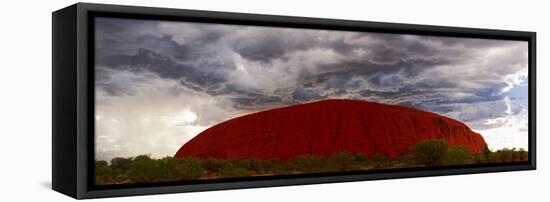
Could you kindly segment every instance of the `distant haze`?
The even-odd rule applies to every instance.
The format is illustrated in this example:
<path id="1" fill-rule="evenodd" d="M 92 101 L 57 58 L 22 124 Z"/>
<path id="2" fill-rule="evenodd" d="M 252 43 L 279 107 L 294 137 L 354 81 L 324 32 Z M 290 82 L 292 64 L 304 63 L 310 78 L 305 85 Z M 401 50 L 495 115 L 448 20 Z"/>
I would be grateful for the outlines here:
<path id="1" fill-rule="evenodd" d="M 129 157 L 148 153 L 155 157 L 171 156 L 186 142 L 208 127 L 237 116 L 279 107 L 333 98 L 364 100 L 414 107 L 459 120 L 483 136 L 491 149 L 507 147 L 527 148 L 528 133 L 527 84 L 528 42 L 514 41 L 339 31 L 229 25 L 107 18 L 96 18 L 95 40 L 96 146 L 96 159 L 109 160 L 114 157 Z"/>

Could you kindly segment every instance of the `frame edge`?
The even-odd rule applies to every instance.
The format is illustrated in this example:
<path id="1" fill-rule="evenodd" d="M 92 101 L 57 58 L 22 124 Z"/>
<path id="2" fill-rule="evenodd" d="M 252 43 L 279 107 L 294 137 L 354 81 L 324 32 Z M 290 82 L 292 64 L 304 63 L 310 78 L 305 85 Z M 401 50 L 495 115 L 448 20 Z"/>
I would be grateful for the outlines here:
<path id="1" fill-rule="evenodd" d="M 535 72 L 536 66 L 536 32 L 530 32 L 439 26 L 376 22 L 330 19 L 312 18 L 287 16 L 235 13 L 211 11 L 200 11 L 192 10 L 126 6 L 100 4 L 78 3 L 76 7 L 78 19 L 76 46 L 77 70 L 76 74 L 77 80 L 77 124 L 78 137 L 75 142 L 79 145 L 75 150 L 78 154 L 76 166 L 78 180 L 75 179 L 77 189 L 75 198 L 92 198 L 122 196 L 130 196 L 150 194 L 176 193 L 249 188 L 301 185 L 324 183 L 335 183 L 359 181 L 419 177 L 440 176 L 496 172 L 530 170 L 536 170 L 536 140 L 535 106 L 536 100 L 536 76 Z M 342 27 L 351 27 L 360 24 L 364 26 L 373 26 L 377 28 L 389 30 L 404 29 L 410 29 L 416 32 L 428 32 L 434 34 L 440 32 L 461 34 L 459 32 L 465 32 L 462 37 L 470 35 L 497 36 L 511 36 L 529 41 L 529 74 L 530 78 L 529 82 L 530 88 L 529 92 L 530 114 L 530 124 L 534 124 L 530 127 L 530 165 L 503 166 L 469 169 L 459 169 L 418 171 L 395 173 L 356 175 L 332 176 L 302 179 L 298 178 L 256 181 L 242 181 L 226 183 L 166 186 L 155 186 L 143 188 L 132 188 L 101 190 L 90 190 L 87 173 L 89 169 L 88 164 L 88 127 L 94 127 L 88 124 L 89 115 L 87 110 L 88 102 L 88 96 L 94 91 L 88 92 L 90 88 L 87 74 L 89 70 L 88 63 L 88 25 L 89 12 L 95 11 L 116 12 L 122 12 L 138 14 L 179 16 L 184 14 L 190 16 L 197 15 L 208 18 L 217 17 L 227 17 L 231 19 L 250 18 L 259 23 L 273 21 L 287 21 L 298 24 L 309 22 L 320 25 L 327 24 L 342 24 Z"/>
<path id="2" fill-rule="evenodd" d="M 56 191 L 74 198 L 77 198 L 76 173 L 77 159 L 76 152 L 77 147 L 76 136 L 76 126 L 75 121 L 77 117 L 76 112 L 76 94 L 75 90 L 76 79 L 72 73 L 76 73 L 76 34 L 77 30 L 76 23 L 76 16 L 77 10 L 76 5 L 72 5 L 52 13 L 52 189 Z"/>

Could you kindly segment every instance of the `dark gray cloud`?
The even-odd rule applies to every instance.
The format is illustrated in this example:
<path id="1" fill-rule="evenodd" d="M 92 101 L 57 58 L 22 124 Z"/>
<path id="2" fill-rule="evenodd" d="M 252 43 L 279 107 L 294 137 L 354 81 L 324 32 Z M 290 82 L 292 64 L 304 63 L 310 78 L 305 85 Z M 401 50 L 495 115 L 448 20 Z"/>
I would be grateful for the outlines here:
<path id="1" fill-rule="evenodd" d="M 100 18 L 96 23 L 96 64 L 101 67 L 96 70 L 96 84 L 111 96 L 126 96 L 135 94 L 139 89 L 132 87 L 134 82 L 146 82 L 147 77 L 119 79 L 121 71 L 156 75 L 161 78 L 176 81 L 185 88 L 211 96 L 230 101 L 235 109 L 256 110 L 329 98 L 365 99 L 373 101 L 391 103 L 414 107 L 451 116 L 473 124 L 483 125 L 483 121 L 504 116 L 507 110 L 505 89 L 511 85 L 509 78 L 526 67 L 526 44 L 517 42 L 477 39 L 329 31 L 245 26 L 235 26 Z M 467 106 L 478 104 L 482 110 L 472 111 Z M 116 76 L 111 70 L 119 72 Z"/>
<path id="2" fill-rule="evenodd" d="M 239 33 L 228 43 L 233 46 L 233 50 L 245 59 L 266 63 L 270 62 L 274 59 L 279 59 L 296 51 L 305 50 L 323 45 L 322 43 L 316 43 L 314 34 L 309 31 L 305 30 L 304 35 L 300 35 L 294 30 L 284 29 L 276 31 L 261 29 L 250 32 Z"/>

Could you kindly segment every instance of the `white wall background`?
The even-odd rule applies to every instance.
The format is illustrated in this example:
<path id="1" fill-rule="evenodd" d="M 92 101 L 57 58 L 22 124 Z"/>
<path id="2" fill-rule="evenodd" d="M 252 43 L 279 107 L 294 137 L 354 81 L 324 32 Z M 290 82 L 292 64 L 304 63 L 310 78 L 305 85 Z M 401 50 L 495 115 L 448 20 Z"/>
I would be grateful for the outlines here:
<path id="1" fill-rule="evenodd" d="M 490 1 L 463 0 L 459 1 L 418 0 L 412 1 L 407 0 L 349 1 L 345 0 L 308 2 L 293 0 L 237 0 L 225 1 L 203 0 L 145 0 L 125 1 L 89 1 L 96 3 L 103 3 L 240 12 L 391 22 L 485 28 L 536 31 L 538 35 L 538 93 L 538 160 L 538 171 L 531 171 L 391 180 L 253 189 L 116 198 L 99 200 L 114 201 L 319 201 L 367 201 L 478 201 L 542 201 L 550 199 L 548 189 L 550 176 L 548 156 L 550 152 L 548 141 L 549 128 L 550 98 L 546 88 L 550 87 L 549 71 L 550 59 L 550 27 L 547 20 L 550 15 L 545 1 L 508 1 L 504 0 Z M 74 3 L 68 0 L 50 1 L 2 1 L 0 15 L 0 156 L 0 201 L 69 201 L 70 198 L 50 190 L 51 182 L 51 12 Z"/>

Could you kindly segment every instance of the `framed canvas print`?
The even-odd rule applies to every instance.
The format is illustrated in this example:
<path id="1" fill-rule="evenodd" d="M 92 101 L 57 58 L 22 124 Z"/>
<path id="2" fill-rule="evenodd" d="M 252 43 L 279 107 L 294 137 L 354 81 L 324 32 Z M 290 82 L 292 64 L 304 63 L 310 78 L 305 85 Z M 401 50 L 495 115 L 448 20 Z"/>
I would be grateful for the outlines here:
<path id="1" fill-rule="evenodd" d="M 78 3 L 53 13 L 53 189 L 75 198 L 89 198 L 337 182 L 525 170 L 535 170 L 535 32 L 526 32 L 294 17 Z"/>

